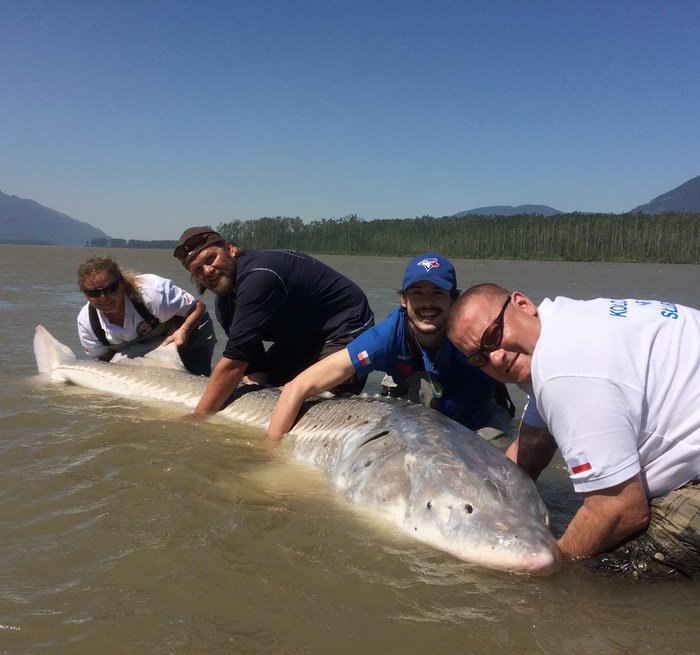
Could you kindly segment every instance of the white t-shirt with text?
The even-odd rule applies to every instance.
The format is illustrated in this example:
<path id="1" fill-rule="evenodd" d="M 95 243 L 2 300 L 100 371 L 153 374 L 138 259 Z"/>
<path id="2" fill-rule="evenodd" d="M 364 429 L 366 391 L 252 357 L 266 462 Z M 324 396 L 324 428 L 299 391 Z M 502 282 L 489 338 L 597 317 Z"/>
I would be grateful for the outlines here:
<path id="1" fill-rule="evenodd" d="M 583 492 L 605 489 L 622 483 L 641 471 L 648 497 L 660 496 L 700 475 L 700 311 L 674 303 L 629 299 L 601 299 L 581 301 L 558 297 L 553 301 L 547 299 L 540 305 L 541 333 L 532 357 L 532 383 L 538 410 L 555 438 L 564 458 L 576 491 Z"/>

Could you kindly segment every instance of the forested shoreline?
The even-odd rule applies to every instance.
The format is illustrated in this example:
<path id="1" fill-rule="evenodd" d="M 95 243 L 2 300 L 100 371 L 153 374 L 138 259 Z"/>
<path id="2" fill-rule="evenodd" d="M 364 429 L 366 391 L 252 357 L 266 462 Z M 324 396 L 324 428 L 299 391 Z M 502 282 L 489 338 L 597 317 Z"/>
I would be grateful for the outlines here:
<path id="1" fill-rule="evenodd" d="M 411 219 L 372 220 L 366 221 L 354 215 L 305 223 L 298 217 L 264 217 L 256 220 L 223 222 L 216 228 L 224 237 L 245 248 L 261 249 L 286 248 L 302 250 L 310 253 L 388 256 L 409 256 L 421 251 L 436 251 L 453 258 L 474 259 L 484 258 L 541 260 L 700 263 L 700 213 L 677 213 L 657 215 L 635 214 L 593 214 L 571 213 L 547 217 L 526 215 L 504 217 L 476 216 L 438 218 L 427 216 Z"/>
<path id="2" fill-rule="evenodd" d="M 419 252 L 436 251 L 453 258 L 639 262 L 700 264 L 700 213 L 636 214 L 595 214 L 569 213 L 546 217 L 541 215 L 436 217 L 426 216 L 416 218 L 365 220 L 355 215 L 307 222 L 298 217 L 264 217 L 254 220 L 221 223 L 216 228 L 223 236 L 244 248 L 259 249 L 289 248 L 317 254 L 388 256 L 412 256 Z M 93 239 L 86 246 L 96 247 L 173 249 L 177 242 L 173 240 Z"/>

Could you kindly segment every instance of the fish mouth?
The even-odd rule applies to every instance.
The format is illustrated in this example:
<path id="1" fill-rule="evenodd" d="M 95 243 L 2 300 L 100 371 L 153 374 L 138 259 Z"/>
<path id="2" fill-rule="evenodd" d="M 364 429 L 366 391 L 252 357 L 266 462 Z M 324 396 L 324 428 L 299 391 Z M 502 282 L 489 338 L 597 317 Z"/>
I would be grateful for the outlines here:
<path id="1" fill-rule="evenodd" d="M 532 544 L 530 548 L 518 555 L 512 556 L 503 553 L 502 558 L 496 558 L 484 563 L 488 568 L 506 571 L 513 574 L 538 576 L 543 577 L 551 575 L 560 569 L 562 562 L 562 557 L 556 539 L 552 536 L 548 541 L 537 544 Z"/>
<path id="2" fill-rule="evenodd" d="M 528 547 L 522 548 L 517 552 L 509 552 L 508 548 L 501 549 L 492 545 L 472 551 L 468 553 L 455 551 L 443 546 L 442 550 L 450 552 L 461 560 L 484 569 L 503 572 L 516 575 L 526 575 L 542 577 L 550 576 L 561 568 L 562 558 L 556 540 L 552 537 L 548 542 L 533 543 Z"/>
<path id="3" fill-rule="evenodd" d="M 539 552 L 533 555 L 524 568 L 524 573 L 537 576 L 547 576 L 553 574 L 560 568 L 562 561 L 561 554 L 556 541 L 552 540 L 549 550 Z"/>

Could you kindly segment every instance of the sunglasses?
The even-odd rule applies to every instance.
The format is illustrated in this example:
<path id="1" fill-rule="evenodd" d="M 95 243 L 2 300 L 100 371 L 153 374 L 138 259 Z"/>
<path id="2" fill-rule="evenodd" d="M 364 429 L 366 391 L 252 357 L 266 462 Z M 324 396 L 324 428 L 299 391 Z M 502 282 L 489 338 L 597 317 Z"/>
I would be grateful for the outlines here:
<path id="1" fill-rule="evenodd" d="M 214 232 L 206 232 L 194 235 L 187 239 L 184 243 L 177 246 L 174 252 L 175 257 L 185 264 L 192 253 L 206 245 L 212 245 L 219 242 L 218 240 L 212 240 L 211 238 Z"/>
<path id="2" fill-rule="evenodd" d="M 470 364 L 477 367 L 484 367 L 489 361 L 489 354 L 499 348 L 503 337 L 504 317 L 505 312 L 513 295 L 509 295 L 497 317 L 485 328 L 481 338 L 479 350 L 471 355 L 469 355 L 467 359 Z"/>
<path id="3" fill-rule="evenodd" d="M 118 279 L 102 287 L 98 288 L 83 288 L 82 290 L 85 295 L 91 298 L 97 298 L 105 295 L 105 296 L 114 294 L 118 289 L 122 278 L 118 278 Z"/>

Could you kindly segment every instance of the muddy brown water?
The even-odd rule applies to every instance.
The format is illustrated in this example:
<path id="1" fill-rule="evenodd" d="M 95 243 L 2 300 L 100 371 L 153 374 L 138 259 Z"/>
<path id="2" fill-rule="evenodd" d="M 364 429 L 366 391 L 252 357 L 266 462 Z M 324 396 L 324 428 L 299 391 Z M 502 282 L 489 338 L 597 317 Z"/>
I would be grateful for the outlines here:
<path id="1" fill-rule="evenodd" d="M 593 574 L 581 566 L 571 566 L 549 578 L 532 578 L 477 570 L 418 543 L 348 506 L 318 473 L 270 454 L 260 444 L 260 432 L 230 425 L 181 423 L 179 410 L 48 385 L 37 379 L 31 341 L 38 322 L 78 352 L 75 318 L 83 300 L 75 285 L 75 268 L 93 249 L 0 245 L 0 356 L 2 375 L 0 405 L 0 653 L 288 653 L 292 654 L 363 653 L 695 653 L 700 642 L 699 583 L 679 581 L 626 581 Z M 700 266 L 456 260 L 460 287 L 491 280 L 523 291 L 536 300 L 557 295 L 657 298 L 700 307 Z M 378 320 L 394 307 L 406 258 L 321 257 L 365 288 Z M 559 531 L 578 505 L 560 460 L 555 459 L 538 484 Z M 166 276 L 191 289 L 188 275 L 166 251 L 110 250 L 127 267 Z M 378 376 L 371 377 L 367 391 L 378 391 Z"/>

